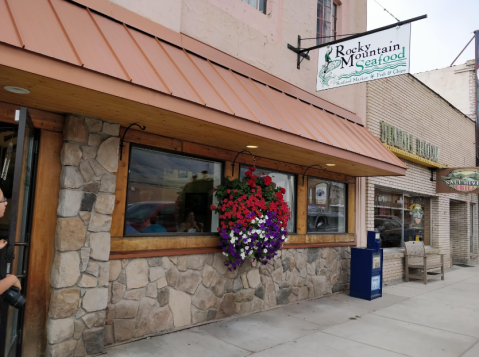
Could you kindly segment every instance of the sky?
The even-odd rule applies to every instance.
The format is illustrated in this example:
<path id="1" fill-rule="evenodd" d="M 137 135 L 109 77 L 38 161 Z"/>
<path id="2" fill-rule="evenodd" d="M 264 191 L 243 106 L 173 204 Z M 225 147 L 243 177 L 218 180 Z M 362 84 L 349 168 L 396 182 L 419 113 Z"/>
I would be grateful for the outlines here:
<path id="1" fill-rule="evenodd" d="M 415 73 L 448 67 L 472 37 L 474 30 L 479 30 L 479 0 L 462 0 L 458 1 L 444 0 L 377 0 L 380 4 L 401 21 L 427 14 L 428 18 L 414 22 L 411 26 L 411 53 L 410 72 Z M 388 25 L 397 21 L 386 12 L 373 0 L 367 0 L 368 13 L 367 14 L 368 30 Z M 474 59 L 474 40 L 455 63 L 455 65 L 464 63 L 470 59 Z"/>

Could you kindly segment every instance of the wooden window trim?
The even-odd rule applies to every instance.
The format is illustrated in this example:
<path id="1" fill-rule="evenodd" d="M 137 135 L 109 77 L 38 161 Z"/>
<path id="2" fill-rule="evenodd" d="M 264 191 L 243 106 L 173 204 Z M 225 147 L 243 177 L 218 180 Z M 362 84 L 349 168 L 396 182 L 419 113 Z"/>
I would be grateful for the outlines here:
<path id="1" fill-rule="evenodd" d="M 123 150 L 123 160 L 119 162 L 119 166 L 117 174 L 115 209 L 112 216 L 111 241 L 111 252 L 110 259 L 121 259 L 129 257 L 146 257 L 197 254 L 202 254 L 221 251 L 218 247 L 218 234 L 214 233 L 210 234 L 176 236 L 123 237 L 123 231 L 125 214 L 130 147 L 130 143 L 145 145 L 174 152 L 205 157 L 225 162 L 224 177 L 235 178 L 239 177 L 239 164 L 251 165 L 253 160 L 250 156 L 242 155 L 238 157 L 233 176 L 231 172 L 231 164 L 237 152 L 214 148 L 198 144 L 138 131 L 130 130 L 125 137 L 125 146 Z M 321 170 L 310 169 L 311 176 L 348 183 L 347 226 L 347 233 L 341 234 L 307 234 L 306 230 L 307 202 L 307 176 L 305 176 L 305 186 L 302 185 L 302 177 L 305 167 L 293 164 L 262 158 L 256 158 L 256 165 L 266 169 L 286 172 L 297 175 L 296 204 L 296 234 L 290 234 L 288 243 L 284 244 L 283 249 L 320 247 L 351 246 L 356 246 L 355 221 L 355 196 L 356 178 Z M 121 128 L 120 137 L 124 132 L 124 128 Z"/>

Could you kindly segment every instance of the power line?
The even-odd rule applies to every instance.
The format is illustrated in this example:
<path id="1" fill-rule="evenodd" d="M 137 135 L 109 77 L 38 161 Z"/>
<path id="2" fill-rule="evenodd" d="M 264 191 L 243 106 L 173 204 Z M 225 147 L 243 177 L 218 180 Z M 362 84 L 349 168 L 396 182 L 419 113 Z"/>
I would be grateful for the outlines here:
<path id="1" fill-rule="evenodd" d="M 398 22 L 399 22 L 401 21 L 397 18 L 390 12 L 385 8 L 376 0 L 374 0 L 380 7 L 390 15 Z"/>

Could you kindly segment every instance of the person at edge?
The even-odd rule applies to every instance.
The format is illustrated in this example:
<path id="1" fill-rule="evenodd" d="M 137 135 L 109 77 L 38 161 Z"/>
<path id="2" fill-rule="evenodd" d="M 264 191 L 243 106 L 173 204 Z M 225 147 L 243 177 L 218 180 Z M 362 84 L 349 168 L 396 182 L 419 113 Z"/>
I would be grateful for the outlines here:
<path id="1" fill-rule="evenodd" d="M 2 294 L 11 287 L 14 286 L 21 290 L 21 285 L 19 280 L 15 275 L 7 274 L 7 275 L 4 279 L 0 280 L 0 294 Z M 0 218 L 4 216 L 6 207 L 7 206 L 7 202 L 6 198 L 5 198 L 2 190 L 0 188 Z M 0 249 L 2 249 L 9 243 L 5 240 L 4 239 L 0 240 Z"/>

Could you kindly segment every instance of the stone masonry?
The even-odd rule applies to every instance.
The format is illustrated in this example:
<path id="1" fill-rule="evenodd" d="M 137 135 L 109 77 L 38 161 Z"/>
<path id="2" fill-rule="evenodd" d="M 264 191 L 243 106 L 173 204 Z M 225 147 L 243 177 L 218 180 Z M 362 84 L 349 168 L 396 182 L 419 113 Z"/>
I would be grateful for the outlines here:
<path id="1" fill-rule="evenodd" d="M 110 270 L 108 292 L 108 305 L 105 320 L 105 344 L 109 345 L 156 334 L 164 333 L 217 319 L 267 310 L 277 306 L 320 297 L 349 288 L 350 247 L 289 249 L 282 250 L 277 258 L 266 265 L 258 265 L 248 260 L 235 271 L 228 271 L 224 264 L 224 257 L 221 253 L 209 254 L 115 260 L 110 261 Z"/>
<path id="2" fill-rule="evenodd" d="M 104 345 L 104 328 L 106 317 L 106 309 L 109 298 L 109 264 L 111 215 L 114 209 L 116 180 L 115 173 L 118 167 L 119 133 L 119 125 L 92 118 L 75 115 L 68 115 L 65 120 L 63 135 L 64 142 L 61 154 L 61 162 L 62 166 L 55 238 L 55 254 L 50 277 L 52 289 L 47 327 L 47 356 L 55 357 L 84 356 L 102 353 Z"/>

